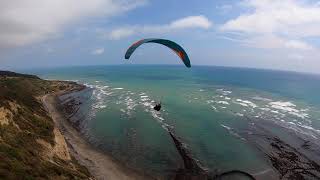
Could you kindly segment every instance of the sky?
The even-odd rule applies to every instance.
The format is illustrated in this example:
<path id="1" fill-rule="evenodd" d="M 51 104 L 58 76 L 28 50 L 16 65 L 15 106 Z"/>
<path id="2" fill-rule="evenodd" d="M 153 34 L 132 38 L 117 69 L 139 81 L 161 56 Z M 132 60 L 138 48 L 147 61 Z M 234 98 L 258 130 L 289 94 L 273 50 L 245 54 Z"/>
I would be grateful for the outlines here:
<path id="1" fill-rule="evenodd" d="M 19 68 L 30 68 L 95 65 L 132 64 L 182 64 L 177 56 L 165 47 L 155 44 L 143 45 L 136 51 L 129 62 L 124 59 L 125 50 L 134 42 L 143 38 L 163 38 L 172 40 L 183 46 L 187 52 L 193 65 L 204 65 L 227 66 L 287 70 L 303 72 L 320 73 L 320 1 L 315 0 L 187 0 L 49 0 L 12 0 L 8 1 L 0 1 L 0 69 L 13 70 Z"/>

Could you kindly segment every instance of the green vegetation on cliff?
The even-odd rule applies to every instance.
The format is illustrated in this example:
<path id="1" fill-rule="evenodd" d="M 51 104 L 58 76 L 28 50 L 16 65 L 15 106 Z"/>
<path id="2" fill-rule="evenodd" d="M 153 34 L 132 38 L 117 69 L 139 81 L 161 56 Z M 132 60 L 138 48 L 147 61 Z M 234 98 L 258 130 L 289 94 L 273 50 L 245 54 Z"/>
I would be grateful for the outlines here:
<path id="1" fill-rule="evenodd" d="M 74 88 L 79 85 L 70 82 L 50 81 L 43 80 L 35 76 L 19 74 L 5 71 L 0 71 L 0 179 L 88 179 L 90 175 L 86 168 L 78 164 L 75 159 L 70 156 L 68 151 L 62 148 L 67 145 L 62 137 L 59 138 L 59 131 L 55 129 L 54 122 L 49 116 L 41 102 L 41 97 L 46 94 L 63 90 L 68 90 Z"/>

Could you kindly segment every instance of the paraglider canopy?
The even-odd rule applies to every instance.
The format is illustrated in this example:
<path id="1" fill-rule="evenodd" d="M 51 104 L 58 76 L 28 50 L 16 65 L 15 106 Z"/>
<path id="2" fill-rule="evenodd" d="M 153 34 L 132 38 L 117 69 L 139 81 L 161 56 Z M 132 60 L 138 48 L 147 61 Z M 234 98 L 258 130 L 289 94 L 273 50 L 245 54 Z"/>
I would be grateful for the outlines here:
<path id="1" fill-rule="evenodd" d="M 186 67 L 190 68 L 191 66 L 191 64 L 189 58 L 187 54 L 181 46 L 174 42 L 166 39 L 162 39 L 151 38 L 147 39 L 143 39 L 136 42 L 130 46 L 125 55 L 125 59 L 129 59 L 133 52 L 141 45 L 145 43 L 156 43 L 161 44 L 169 48 L 175 52 L 180 58 L 182 60 Z"/>

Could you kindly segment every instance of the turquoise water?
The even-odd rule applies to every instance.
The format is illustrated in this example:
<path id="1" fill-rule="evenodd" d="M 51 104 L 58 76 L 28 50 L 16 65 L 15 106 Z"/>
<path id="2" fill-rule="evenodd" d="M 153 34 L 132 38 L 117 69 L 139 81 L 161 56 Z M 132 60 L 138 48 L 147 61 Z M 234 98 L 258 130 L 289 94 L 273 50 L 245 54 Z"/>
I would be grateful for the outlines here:
<path id="1" fill-rule="evenodd" d="M 226 170 L 237 169 L 247 171 L 254 174 L 270 169 L 270 164 L 257 148 L 248 143 L 246 139 L 237 133 L 237 129 L 247 128 L 246 116 L 268 120 L 281 127 L 286 128 L 296 133 L 302 133 L 308 138 L 316 140 L 320 137 L 320 82 L 320 76 L 288 72 L 270 71 L 266 70 L 196 66 L 189 69 L 182 66 L 150 66 L 134 65 L 132 66 L 101 66 L 61 68 L 31 71 L 43 78 L 54 79 L 74 80 L 84 84 L 93 89 L 91 110 L 86 120 L 83 132 L 90 141 L 98 147 L 112 154 L 118 159 L 130 166 L 157 174 L 167 174 L 180 167 L 182 163 L 166 130 L 168 127 L 173 128 L 176 134 L 185 142 L 195 158 L 199 159 L 202 164 L 209 169 L 219 169 Z M 152 107 L 157 101 L 161 101 L 163 105 L 161 112 L 152 111 Z M 280 137 L 282 132 L 277 132 Z"/>

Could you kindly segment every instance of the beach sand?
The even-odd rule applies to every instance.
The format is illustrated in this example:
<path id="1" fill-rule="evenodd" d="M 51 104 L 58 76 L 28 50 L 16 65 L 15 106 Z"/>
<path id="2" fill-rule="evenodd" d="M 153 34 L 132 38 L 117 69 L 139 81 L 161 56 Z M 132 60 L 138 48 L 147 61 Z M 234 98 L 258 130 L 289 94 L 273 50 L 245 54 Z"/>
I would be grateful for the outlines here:
<path id="1" fill-rule="evenodd" d="M 60 109 L 62 107 L 59 103 L 58 96 L 68 92 L 61 92 L 58 94 L 48 94 L 42 97 L 42 101 L 45 107 L 55 123 L 56 128 L 60 130 L 64 137 L 68 145 L 68 149 L 70 154 L 77 159 L 79 163 L 87 167 L 90 172 L 96 179 L 121 180 L 135 180 L 154 179 L 154 178 L 129 168 L 119 162 L 107 154 L 97 149 L 87 142 L 82 136 L 72 125 L 65 117 L 63 113 Z"/>

